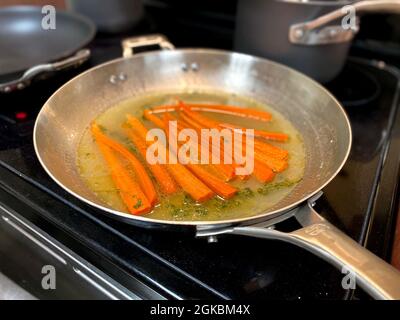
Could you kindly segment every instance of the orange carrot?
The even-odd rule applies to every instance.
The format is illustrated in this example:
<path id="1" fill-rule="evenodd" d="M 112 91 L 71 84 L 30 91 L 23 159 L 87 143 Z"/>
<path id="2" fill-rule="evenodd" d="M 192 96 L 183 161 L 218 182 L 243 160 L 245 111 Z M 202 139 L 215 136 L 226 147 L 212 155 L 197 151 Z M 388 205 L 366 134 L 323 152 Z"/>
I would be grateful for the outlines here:
<path id="1" fill-rule="evenodd" d="M 287 151 L 272 145 L 266 142 L 255 139 L 254 142 L 254 146 L 255 152 L 263 153 L 266 157 L 281 160 L 286 160 L 288 156 L 288 152 Z M 220 128 L 219 123 L 214 120 L 202 115 L 197 112 L 188 110 L 188 108 L 183 105 L 182 109 L 184 114 L 186 114 L 189 119 L 200 124 L 209 128 Z M 276 164 L 274 167 L 278 170 L 284 170 L 283 167 L 287 167 Z M 245 141 L 242 142 L 245 144 Z"/>
<path id="2" fill-rule="evenodd" d="M 168 164 L 169 171 L 174 178 L 182 188 L 186 192 L 195 200 L 199 202 L 203 202 L 212 198 L 214 194 L 212 190 L 211 190 L 200 180 L 195 176 L 186 168 L 182 164 L 176 163 L 178 164 Z"/>
<path id="3" fill-rule="evenodd" d="M 276 159 L 281 160 L 286 160 L 288 157 L 288 151 L 277 147 L 270 144 L 264 141 L 260 141 L 256 139 L 254 141 L 254 148 L 261 153 L 262 153 L 266 156 Z"/>
<path id="4" fill-rule="evenodd" d="M 288 135 L 283 133 L 275 132 L 270 132 L 262 130 L 258 130 L 254 129 L 254 136 L 257 137 L 266 138 L 264 139 L 271 140 L 281 142 L 286 142 L 288 139 Z M 246 128 L 237 127 L 237 126 L 227 123 L 220 123 L 219 125 L 224 128 L 226 128 L 230 129 L 234 131 L 239 130 L 244 133 L 246 129 Z"/>
<path id="5" fill-rule="evenodd" d="M 213 120 L 201 115 L 197 112 L 191 111 L 184 105 L 182 103 L 182 112 L 183 110 L 182 116 L 186 116 L 187 120 L 192 122 L 193 123 L 197 123 L 197 126 L 201 128 L 216 129 L 220 129 L 220 128 L 217 122 Z M 223 148 L 223 144 L 222 146 L 220 145 L 222 155 L 223 153 L 224 155 Z"/>
<path id="6" fill-rule="evenodd" d="M 262 163 L 264 163 L 267 167 L 271 168 L 274 172 L 278 172 L 278 173 L 283 171 L 287 168 L 288 164 L 288 162 L 284 160 L 276 159 L 267 156 L 259 152 L 255 152 L 254 154 L 254 158 Z"/>
<path id="7" fill-rule="evenodd" d="M 270 121 L 272 117 L 271 114 L 265 111 L 229 105 L 213 104 L 186 103 L 185 104 L 186 106 L 195 111 L 197 110 L 202 111 L 220 113 L 230 114 L 239 116 L 251 118 L 263 121 Z M 182 107 L 179 105 L 166 105 L 162 106 L 153 107 L 151 112 L 156 113 L 174 111 L 178 110 Z"/>
<path id="8" fill-rule="evenodd" d="M 233 179 L 235 175 L 234 169 L 231 165 L 222 163 L 218 163 L 216 164 L 211 164 L 209 165 L 217 167 L 217 172 L 221 175 L 223 176 L 225 181 L 229 181 Z M 168 121 L 177 121 L 178 129 L 181 130 L 185 128 L 190 128 L 190 126 L 183 121 L 172 116 L 172 115 L 165 113 L 164 116 Z M 212 159 L 212 152 L 209 151 L 211 150 L 206 150 L 202 144 L 198 142 L 198 147 L 199 151 L 208 152 L 209 154 L 209 159 Z M 192 128 L 195 130 L 199 133 L 196 129 Z"/>
<path id="9" fill-rule="evenodd" d="M 235 176 L 235 172 L 234 168 L 232 164 L 219 163 L 217 164 L 211 164 L 211 166 L 216 167 L 217 170 L 215 170 L 218 175 L 223 177 L 224 181 L 228 181 L 232 180 Z M 201 137 L 201 131 L 200 131 L 195 128 L 194 128 L 188 123 L 184 120 L 180 119 L 178 123 L 182 127 L 187 128 L 191 128 L 195 130 Z M 202 151 L 204 152 L 208 152 L 209 156 L 209 159 L 212 159 L 213 154 L 213 150 L 212 147 L 210 152 L 210 150 L 206 150 L 204 146 L 199 142 L 199 146 Z M 216 156 L 215 152 L 214 155 Z M 221 153 L 220 156 L 221 158 Z"/>
<path id="10" fill-rule="evenodd" d="M 138 159 L 127 149 L 123 145 L 107 136 L 102 132 L 97 124 L 93 123 L 91 129 L 92 133 L 97 141 L 103 143 L 126 158 L 132 166 L 136 174 L 140 184 L 147 198 L 152 206 L 157 202 L 157 194 L 153 184 L 145 169 Z"/>
<path id="11" fill-rule="evenodd" d="M 205 201 L 213 197 L 214 193 L 202 182 L 195 176 L 186 168 L 182 165 L 175 161 L 173 161 L 177 163 L 168 163 L 167 168 L 169 172 L 173 177 L 176 182 L 181 186 L 183 190 L 187 193 L 195 200 L 199 202 Z M 140 121 L 131 116 L 128 117 L 128 121 L 136 131 L 141 131 L 139 135 L 146 137 L 147 133 L 147 129 L 140 123 Z M 156 121 L 153 123 L 162 128 L 164 127 L 163 121 L 157 117 L 154 116 L 147 119 L 151 121 Z M 172 156 L 176 157 L 176 153 Z M 138 121 L 141 125 L 137 124 Z M 156 118 L 157 120 L 153 119 Z"/>
<path id="12" fill-rule="evenodd" d="M 182 113 L 180 113 L 180 118 L 191 127 L 199 132 L 200 132 L 201 129 L 204 129 L 198 123 L 186 115 Z"/>
<path id="13" fill-rule="evenodd" d="M 182 107 L 183 114 L 185 114 L 194 121 L 198 123 L 204 127 L 208 128 L 212 128 L 219 129 L 219 125 L 218 122 L 208 118 L 198 113 L 199 112 L 192 111 L 185 105 L 186 106 Z"/>
<path id="14" fill-rule="evenodd" d="M 127 122 L 131 127 L 133 129 L 140 135 L 141 139 L 145 140 L 146 142 L 146 138 L 148 130 L 143 124 L 141 121 L 140 121 L 135 117 L 129 114 L 126 115 L 127 119 Z"/>
<path id="15" fill-rule="evenodd" d="M 188 108 L 181 104 L 182 108 L 183 114 L 186 114 L 187 118 L 195 122 L 208 128 L 216 129 L 220 129 L 220 128 L 219 124 L 215 121 L 199 114 L 199 113 L 194 111 L 190 111 Z M 248 179 L 251 175 L 239 175 L 239 179 L 244 180 Z M 223 155 L 224 153 L 224 147 L 220 145 L 221 151 Z M 238 165 L 234 163 L 233 164 L 233 168 L 237 167 Z M 234 148 L 238 147 L 234 143 Z"/>
<path id="16" fill-rule="evenodd" d="M 288 155 L 287 151 L 272 145 L 264 141 L 256 140 L 255 138 L 254 143 L 254 148 L 262 152 L 267 156 L 283 160 L 283 159 L 287 159 Z M 202 115 L 197 112 L 191 111 L 187 108 L 183 108 L 183 113 L 187 115 L 187 118 L 191 119 L 191 120 L 209 128 L 220 128 L 219 123 Z"/>
<path id="17" fill-rule="evenodd" d="M 144 117 L 148 120 L 150 121 L 158 127 L 164 129 L 163 126 L 164 125 L 161 119 L 154 115 L 148 110 L 145 110 L 144 113 Z"/>
<path id="18" fill-rule="evenodd" d="M 288 166 L 287 157 L 288 154 L 286 150 L 279 149 L 271 145 L 264 143 L 261 146 L 255 138 L 254 143 L 254 147 L 253 154 L 254 160 L 262 163 L 275 172 L 281 172 L 285 170 Z M 242 148 L 246 150 L 246 141 L 243 141 Z M 270 173 L 266 172 L 264 173 L 268 175 Z"/>
<path id="19" fill-rule="evenodd" d="M 167 170 L 164 165 L 159 164 L 151 164 L 147 163 L 148 166 L 161 188 L 166 194 L 172 194 L 177 192 L 179 188 Z M 145 141 L 132 129 L 125 129 L 125 132 L 130 139 L 138 149 L 144 159 L 146 159 L 147 146 Z"/>
<path id="20" fill-rule="evenodd" d="M 139 186 L 129 174 L 110 148 L 101 142 L 96 141 L 99 147 L 110 170 L 111 176 L 114 183 L 121 197 L 129 212 L 136 215 L 149 212 L 152 207 L 146 197 L 142 191 Z"/>
<path id="21" fill-rule="evenodd" d="M 191 171 L 213 191 L 220 196 L 226 199 L 229 199 L 237 193 L 237 189 L 228 184 L 214 176 L 206 170 L 200 165 L 192 164 L 188 164 L 187 166 L 189 169 Z"/>
<path id="22" fill-rule="evenodd" d="M 258 181 L 265 183 L 273 180 L 275 176 L 274 172 L 267 166 L 265 165 L 261 162 L 257 160 L 254 160 L 254 175 Z"/>

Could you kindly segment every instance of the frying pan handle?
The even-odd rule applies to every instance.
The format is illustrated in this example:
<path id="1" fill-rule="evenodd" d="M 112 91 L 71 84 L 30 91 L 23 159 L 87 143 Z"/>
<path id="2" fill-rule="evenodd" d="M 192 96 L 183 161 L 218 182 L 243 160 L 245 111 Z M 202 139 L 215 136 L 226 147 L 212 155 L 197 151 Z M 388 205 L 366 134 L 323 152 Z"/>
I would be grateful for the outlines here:
<path id="1" fill-rule="evenodd" d="M 295 213 L 295 216 L 303 227 L 295 231 L 288 233 L 278 231 L 259 227 L 236 227 L 230 230 L 230 233 L 269 239 L 277 239 L 294 244 L 307 250 L 322 258 L 338 268 L 344 273 L 344 277 L 348 276 L 346 280 L 352 280 L 369 294 L 376 299 L 400 299 L 400 272 L 380 258 L 376 256 L 339 230 L 322 217 L 313 209 L 314 201 L 310 201 Z"/>
<path id="2" fill-rule="evenodd" d="M 0 92 L 7 93 L 19 89 L 23 89 L 30 83 L 32 79 L 39 75 L 52 72 L 57 71 L 71 67 L 80 65 L 90 57 L 90 50 L 84 49 L 79 51 L 74 55 L 62 60 L 52 63 L 38 65 L 33 67 L 29 69 L 19 78 L 15 80 L 5 83 L 0 83 Z"/>
<path id="3" fill-rule="evenodd" d="M 136 37 L 127 38 L 122 41 L 123 53 L 123 57 L 127 58 L 133 56 L 136 49 L 154 46 L 158 46 L 164 50 L 172 50 L 176 47 L 164 36 L 159 34 L 154 34 L 152 35 L 148 35 Z"/>
<path id="4" fill-rule="evenodd" d="M 327 26 L 318 32 L 315 30 L 336 20 L 344 17 L 349 13 L 346 9 L 351 7 L 355 13 L 366 13 L 370 12 L 375 13 L 400 13 L 400 0 L 369 0 L 365 1 L 359 1 L 338 9 L 307 22 L 295 24 L 290 27 L 289 34 L 289 41 L 296 44 L 313 45 L 331 43 L 336 43 L 348 41 L 353 38 L 354 34 L 358 32 L 358 25 L 347 29 L 342 26 Z"/>

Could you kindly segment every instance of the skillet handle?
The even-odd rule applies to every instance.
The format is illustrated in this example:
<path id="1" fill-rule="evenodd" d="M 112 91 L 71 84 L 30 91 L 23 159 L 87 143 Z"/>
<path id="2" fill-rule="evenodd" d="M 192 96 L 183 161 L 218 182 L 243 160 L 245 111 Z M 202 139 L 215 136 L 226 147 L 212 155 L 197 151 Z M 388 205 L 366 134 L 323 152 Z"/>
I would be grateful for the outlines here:
<path id="1" fill-rule="evenodd" d="M 8 93 L 18 89 L 20 90 L 25 88 L 33 79 L 39 75 L 52 72 L 57 71 L 68 68 L 74 66 L 78 66 L 84 62 L 89 58 L 91 53 L 89 49 L 83 49 L 74 54 L 74 55 L 59 61 L 51 63 L 37 65 L 29 69 L 19 78 L 6 83 L 0 83 L 0 92 Z"/>
<path id="2" fill-rule="evenodd" d="M 140 48 L 150 47 L 154 46 L 158 46 L 164 50 L 171 50 L 175 49 L 174 45 L 164 36 L 160 34 L 153 34 L 149 35 L 127 38 L 122 41 L 123 53 L 123 57 L 127 58 L 133 56 L 136 50 Z"/>
<path id="3" fill-rule="evenodd" d="M 350 41 L 359 30 L 358 21 L 355 26 L 354 26 L 349 29 L 342 26 L 343 25 L 332 26 L 328 24 L 336 20 L 341 19 L 349 13 L 346 9 L 352 8 L 356 14 L 363 13 L 393 13 L 400 14 L 400 0 L 366 0 L 364 1 L 359 1 L 335 10 L 309 21 L 292 25 L 289 30 L 289 41 L 294 44 L 307 45 L 318 45 L 325 44 L 346 42 Z M 321 27 L 325 27 L 320 30 L 316 30 Z"/>
<path id="4" fill-rule="evenodd" d="M 400 272 L 396 269 L 360 245 L 331 224 L 317 213 L 313 208 L 314 202 L 309 201 L 308 205 L 304 206 L 294 215 L 303 227 L 293 232 L 289 233 L 258 227 L 236 227 L 230 230 L 230 233 L 268 239 L 278 239 L 301 247 L 315 254 L 335 266 L 347 275 L 355 277 L 355 283 L 363 289 L 375 299 L 400 299 Z"/>
<path id="5" fill-rule="evenodd" d="M 359 1 L 354 3 L 348 6 L 353 8 L 357 14 L 360 13 L 395 13 L 400 14 L 400 0 L 367 0 L 365 1 Z M 305 22 L 302 27 L 307 30 L 312 30 L 320 27 L 340 18 L 342 18 L 348 13 L 343 7 L 333 11 L 317 18 L 311 21 Z"/>

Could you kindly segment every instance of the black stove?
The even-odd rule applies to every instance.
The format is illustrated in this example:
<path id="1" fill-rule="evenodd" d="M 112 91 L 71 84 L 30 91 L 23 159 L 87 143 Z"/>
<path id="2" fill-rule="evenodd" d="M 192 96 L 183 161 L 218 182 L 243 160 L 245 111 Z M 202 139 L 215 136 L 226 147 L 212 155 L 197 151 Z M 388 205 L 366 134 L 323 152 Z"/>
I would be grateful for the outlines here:
<path id="1" fill-rule="evenodd" d="M 24 231 L 25 238 L 9 245 L 23 248 L 25 240 L 40 242 L 45 251 L 58 259 L 65 274 L 72 272 L 106 292 L 107 297 L 115 298 L 238 299 L 286 299 L 290 300 L 367 298 L 361 291 L 351 292 L 341 289 L 342 273 L 328 264 L 304 250 L 285 243 L 233 236 L 221 237 L 217 243 L 209 243 L 190 234 L 166 232 L 129 226 L 113 220 L 66 193 L 47 176 L 36 158 L 32 142 L 32 131 L 36 115 L 47 98 L 63 83 L 85 69 L 121 55 L 120 42 L 124 35 L 98 35 L 90 47 L 92 54 L 90 61 L 78 69 L 68 71 L 33 85 L 23 91 L 0 96 L 0 213 L 4 221 L 12 223 Z M 380 61 L 358 56 L 349 59 L 341 75 L 326 86 L 343 104 L 350 118 L 354 136 L 350 157 L 340 174 L 323 190 L 324 194 L 317 204 L 318 211 L 354 239 L 385 259 L 389 258 L 392 236 L 392 222 L 395 218 L 396 194 L 399 161 L 393 136 L 400 125 L 397 111 L 399 103 L 399 73 L 397 69 Z M 10 258 L 4 249 L 0 249 L 1 268 L 7 274 L 39 298 L 60 297 L 91 297 L 86 291 L 71 290 L 68 285 L 68 276 L 60 275 L 63 292 L 44 290 L 40 284 L 43 265 L 28 253 Z M 182 21 L 174 18 L 166 28 L 156 11 L 128 35 L 153 32 L 164 32 L 177 47 L 194 46 L 206 46 L 231 49 L 231 38 L 220 25 L 221 32 L 202 32 L 194 27 L 183 33 L 176 31 L 184 26 Z"/>

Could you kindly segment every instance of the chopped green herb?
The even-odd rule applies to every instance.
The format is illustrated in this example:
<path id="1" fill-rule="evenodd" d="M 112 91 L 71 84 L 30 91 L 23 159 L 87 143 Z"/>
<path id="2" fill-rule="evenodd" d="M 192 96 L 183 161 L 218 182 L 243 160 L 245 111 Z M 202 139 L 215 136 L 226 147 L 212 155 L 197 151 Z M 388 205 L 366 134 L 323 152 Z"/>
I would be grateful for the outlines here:
<path id="1" fill-rule="evenodd" d="M 241 196 L 248 197 L 246 198 L 254 197 L 254 191 L 247 187 L 243 189 L 238 192 L 238 195 Z"/>
<path id="2" fill-rule="evenodd" d="M 171 212 L 172 217 L 175 219 L 180 219 L 186 216 L 187 214 L 188 213 L 184 210 L 180 208 L 176 208 L 176 206 Z"/>
<path id="3" fill-rule="evenodd" d="M 210 203 L 212 201 L 215 208 L 215 209 L 219 211 L 235 207 L 239 206 L 241 203 L 241 201 L 236 198 L 237 199 L 234 199 L 224 200 L 219 198 L 215 198 L 211 200 L 210 199 Z"/>
<path id="4" fill-rule="evenodd" d="M 260 194 L 265 195 L 275 190 L 278 190 L 284 188 L 290 187 L 294 185 L 300 181 L 302 179 L 294 180 L 289 180 L 285 179 L 284 181 L 273 183 L 268 183 L 257 189 L 257 192 Z"/>
<path id="5" fill-rule="evenodd" d="M 206 207 L 200 206 L 196 206 L 195 210 L 196 214 L 200 216 L 204 216 L 208 214 L 208 209 Z"/>
<path id="6" fill-rule="evenodd" d="M 136 209 L 140 208 L 142 204 L 142 200 L 140 199 L 139 198 L 137 202 L 134 206 L 135 210 Z"/>
<path id="7" fill-rule="evenodd" d="M 194 200 L 188 195 L 186 194 L 184 195 L 183 204 L 186 205 L 191 205 L 195 204 Z"/>
<path id="8" fill-rule="evenodd" d="M 108 129 L 104 127 L 105 126 L 99 124 L 98 126 L 103 133 L 105 133 L 109 130 Z"/>

